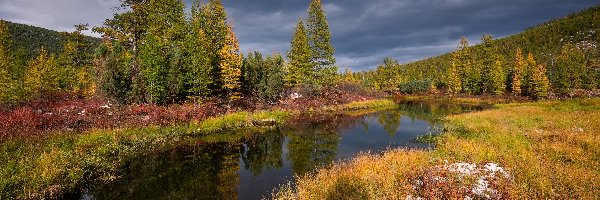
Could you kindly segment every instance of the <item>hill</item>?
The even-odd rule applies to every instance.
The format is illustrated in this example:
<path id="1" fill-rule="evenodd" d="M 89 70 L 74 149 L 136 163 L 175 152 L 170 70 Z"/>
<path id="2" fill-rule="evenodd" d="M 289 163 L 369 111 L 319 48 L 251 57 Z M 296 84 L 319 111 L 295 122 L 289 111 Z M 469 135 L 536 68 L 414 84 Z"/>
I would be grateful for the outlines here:
<path id="1" fill-rule="evenodd" d="M 600 73 L 600 58 L 598 48 L 600 41 L 600 6 L 595 6 L 576 13 L 571 14 L 563 18 L 551 20 L 547 22 L 529 28 L 518 34 L 499 39 L 493 40 L 493 47 L 494 51 L 502 56 L 505 62 L 505 71 L 509 73 L 511 65 L 514 61 L 516 48 L 521 48 L 524 53 L 532 53 L 539 64 L 545 65 L 548 69 L 549 78 L 552 78 L 553 71 L 557 64 L 557 58 L 560 53 L 563 46 L 567 44 L 573 44 L 579 49 L 583 49 L 586 53 L 586 61 L 587 69 L 594 73 Z M 433 80 L 436 85 L 443 87 L 447 81 L 447 70 L 451 65 L 454 52 L 450 52 L 442 55 L 410 63 L 402 64 L 396 64 L 396 67 L 391 67 L 400 75 L 399 83 L 428 79 Z M 383 63 L 379 70 L 365 73 L 367 77 L 378 76 L 385 66 Z M 476 55 L 483 50 L 483 43 L 470 47 Z M 378 78 L 381 80 L 385 80 L 389 78 Z"/>
<path id="2" fill-rule="evenodd" d="M 9 31 L 11 36 L 13 47 L 15 51 L 21 54 L 25 54 L 27 57 L 31 57 L 36 54 L 39 49 L 43 46 L 50 54 L 57 54 L 62 51 L 63 45 L 67 38 L 66 33 L 33 26 L 5 21 L 7 23 Z M 100 38 L 88 37 L 86 39 L 94 42 L 95 43 L 100 42 Z"/>

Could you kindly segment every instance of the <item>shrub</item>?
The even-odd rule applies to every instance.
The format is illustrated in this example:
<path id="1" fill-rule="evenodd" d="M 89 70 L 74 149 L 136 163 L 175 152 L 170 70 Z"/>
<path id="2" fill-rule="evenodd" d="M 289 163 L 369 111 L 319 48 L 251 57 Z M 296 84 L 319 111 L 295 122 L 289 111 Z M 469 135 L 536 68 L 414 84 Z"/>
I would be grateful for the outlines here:
<path id="1" fill-rule="evenodd" d="M 404 83 L 400 84 L 399 87 L 401 92 L 407 94 L 413 94 L 417 93 L 428 92 L 431 88 L 432 84 L 432 80 L 430 79 L 426 79 L 422 80 L 417 80 Z"/>

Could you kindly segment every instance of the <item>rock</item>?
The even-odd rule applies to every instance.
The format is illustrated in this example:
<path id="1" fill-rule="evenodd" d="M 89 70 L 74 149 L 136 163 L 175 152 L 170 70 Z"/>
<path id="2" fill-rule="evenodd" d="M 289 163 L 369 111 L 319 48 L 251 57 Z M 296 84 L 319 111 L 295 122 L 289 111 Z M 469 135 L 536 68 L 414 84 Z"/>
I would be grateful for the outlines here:
<path id="1" fill-rule="evenodd" d="M 290 93 L 290 98 L 293 99 L 298 99 L 304 97 L 300 94 L 295 92 L 291 94 Z"/>

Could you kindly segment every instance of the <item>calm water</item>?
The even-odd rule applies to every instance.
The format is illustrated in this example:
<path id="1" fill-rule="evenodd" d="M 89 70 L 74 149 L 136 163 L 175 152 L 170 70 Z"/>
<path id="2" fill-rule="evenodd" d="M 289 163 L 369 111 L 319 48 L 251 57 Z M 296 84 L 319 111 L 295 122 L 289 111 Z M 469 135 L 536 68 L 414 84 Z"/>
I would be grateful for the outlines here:
<path id="1" fill-rule="evenodd" d="M 429 144 L 421 144 L 413 142 L 417 136 L 438 130 L 440 118 L 450 113 L 457 113 L 483 109 L 480 107 L 409 102 L 399 104 L 398 108 L 373 114 L 363 115 L 347 115 L 301 116 L 290 125 L 247 137 L 242 142 L 198 143 L 155 152 L 132 161 L 123 168 L 123 175 L 116 181 L 107 185 L 93 186 L 81 199 L 260 199 L 264 196 L 268 196 L 274 188 L 291 180 L 295 174 L 303 174 L 333 162 L 351 158 L 361 152 L 380 153 L 389 148 L 430 148 Z"/>

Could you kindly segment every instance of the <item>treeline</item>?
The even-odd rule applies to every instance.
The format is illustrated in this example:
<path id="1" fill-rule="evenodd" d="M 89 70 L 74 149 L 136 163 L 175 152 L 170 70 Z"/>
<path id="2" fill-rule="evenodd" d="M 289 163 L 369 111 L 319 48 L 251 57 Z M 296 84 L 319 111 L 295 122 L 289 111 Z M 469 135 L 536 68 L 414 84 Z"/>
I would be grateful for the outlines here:
<path id="1" fill-rule="evenodd" d="M 599 88 L 600 80 L 600 53 L 597 46 L 600 42 L 600 24 L 596 23 L 600 18 L 600 7 L 596 6 L 581 12 L 562 19 L 557 19 L 529 29 L 522 33 L 498 40 L 492 40 L 490 36 L 483 36 L 481 45 L 469 46 L 466 40 L 462 40 L 457 51 L 417 62 L 401 64 L 390 58 L 385 59 L 377 70 L 355 74 L 361 79 L 363 84 L 371 88 L 388 91 L 401 91 L 406 93 L 423 92 L 433 90 L 445 90 L 451 93 L 462 92 L 472 94 L 488 94 L 511 93 L 541 98 L 543 92 L 535 92 L 534 79 L 545 78 L 531 75 L 536 72 L 544 71 L 549 83 L 549 91 L 559 95 L 569 95 L 578 89 L 589 90 Z M 513 84 L 518 80 L 522 85 L 521 92 L 517 87 L 513 92 Z M 516 67 L 518 60 L 525 60 L 523 64 Z M 516 74 L 521 78 L 515 76 L 515 68 L 523 74 Z M 544 69 L 539 68 L 540 64 Z"/>
<path id="2" fill-rule="evenodd" d="M 0 101 L 7 103 L 12 103 L 44 98 L 57 93 L 74 93 L 83 96 L 101 96 L 113 99 L 123 104 L 137 103 L 165 104 L 186 101 L 202 101 L 210 98 L 219 97 L 234 101 L 248 95 L 256 96 L 265 100 L 275 100 L 283 96 L 283 90 L 298 87 L 318 88 L 336 84 L 341 79 L 333 57 L 334 49 L 330 42 L 330 31 L 324 10 L 320 0 L 312 0 L 308 9 L 308 18 L 304 21 L 301 17 L 292 39 L 290 51 L 287 55 L 289 63 L 279 54 L 264 56 L 258 52 L 250 52 L 245 57 L 239 49 L 238 40 L 228 19 L 225 9 L 220 0 L 211 0 L 207 2 L 195 1 L 189 13 L 185 13 L 185 3 L 181 0 L 142 1 L 130 0 L 122 0 L 118 12 L 101 27 L 94 27 L 93 31 L 102 34 L 104 39 L 97 45 L 80 32 L 88 28 L 82 25 L 75 32 L 65 35 L 67 40 L 58 54 L 50 54 L 46 48 L 39 48 L 37 56 L 26 64 L 19 64 L 10 48 L 13 35 L 9 33 L 5 23 L 0 24 L 0 38 L 2 42 L 0 49 L 0 75 L 3 83 L 0 87 Z"/>

